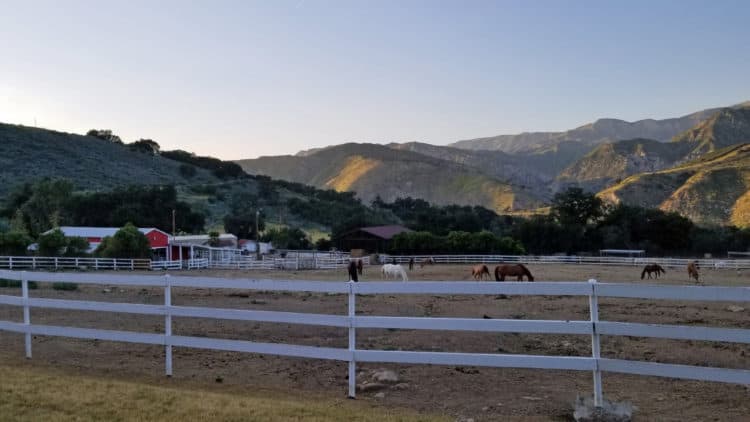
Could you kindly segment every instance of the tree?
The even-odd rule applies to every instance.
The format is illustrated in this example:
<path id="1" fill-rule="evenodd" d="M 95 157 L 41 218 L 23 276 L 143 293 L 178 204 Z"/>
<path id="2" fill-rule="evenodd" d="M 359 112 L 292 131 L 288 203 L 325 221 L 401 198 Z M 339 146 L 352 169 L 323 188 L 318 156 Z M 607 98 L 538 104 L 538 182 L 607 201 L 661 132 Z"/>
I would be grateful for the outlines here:
<path id="1" fill-rule="evenodd" d="M 552 203 L 551 215 L 561 224 L 566 225 L 576 225 L 584 227 L 590 223 L 596 222 L 603 214 L 603 201 L 595 195 L 584 192 L 582 188 L 572 187 L 563 192 L 557 193 L 554 197 Z"/>
<path id="2" fill-rule="evenodd" d="M 45 178 L 35 183 L 32 187 L 32 194 L 23 204 L 20 209 L 24 215 L 24 219 L 28 226 L 29 231 L 32 236 L 36 236 L 58 225 L 61 221 L 66 219 L 68 209 L 67 204 L 73 192 L 73 186 L 72 182 L 66 179 L 53 179 Z"/>
<path id="3" fill-rule="evenodd" d="M 39 236 L 37 241 L 38 245 L 38 255 L 54 257 L 59 256 L 65 253 L 68 244 L 63 232 L 59 229 L 55 229 Z"/>
<path id="4" fill-rule="evenodd" d="M 305 232 L 298 228 L 285 227 L 278 229 L 274 228 L 266 232 L 261 238 L 262 241 L 268 242 L 272 242 L 275 248 L 280 249 L 310 249 L 312 245 Z"/>
<path id="5" fill-rule="evenodd" d="M 159 155 L 160 149 L 160 145 L 156 142 L 150 139 L 140 139 L 128 145 L 128 147 L 132 150 L 150 154 L 155 155 Z"/>
<path id="6" fill-rule="evenodd" d="M 209 231 L 209 246 L 216 247 L 220 245 L 220 242 L 219 233 L 215 231 L 211 231 L 210 233 Z"/>
<path id="7" fill-rule="evenodd" d="M 0 234 L 0 255 L 21 256 L 26 255 L 28 246 L 32 243 L 32 238 L 23 232 L 11 231 L 9 232 Z"/>
<path id="8" fill-rule="evenodd" d="M 90 248 L 90 245 L 87 239 L 80 237 L 68 237 L 67 240 L 67 245 L 66 250 L 64 255 L 70 257 L 74 257 L 87 256 Z"/>
<path id="9" fill-rule="evenodd" d="M 150 244 L 148 238 L 142 233 L 131 223 L 127 223 L 124 227 L 117 231 L 113 237 L 105 237 L 95 252 L 95 255 L 110 258 L 127 258 L 131 259 L 148 258 L 151 252 Z"/>
<path id="10" fill-rule="evenodd" d="M 95 129 L 90 129 L 86 134 L 86 136 L 90 136 L 110 142 L 121 144 L 123 143 L 119 136 L 114 135 L 111 130 Z"/>

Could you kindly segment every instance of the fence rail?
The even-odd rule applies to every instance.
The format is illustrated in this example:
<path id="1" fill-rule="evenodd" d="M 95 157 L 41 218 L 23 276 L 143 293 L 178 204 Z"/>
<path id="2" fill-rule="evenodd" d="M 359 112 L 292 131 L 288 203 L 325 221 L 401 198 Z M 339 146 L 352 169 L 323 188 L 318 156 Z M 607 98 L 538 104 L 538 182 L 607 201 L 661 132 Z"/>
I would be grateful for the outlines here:
<path id="1" fill-rule="evenodd" d="M 697 261 L 703 268 L 728 269 L 750 269 L 750 259 L 703 259 L 656 257 L 625 257 L 603 256 L 560 256 L 554 255 L 544 256 L 522 255 L 386 255 L 381 255 L 381 262 L 388 262 L 407 263 L 413 258 L 417 263 L 432 258 L 436 264 L 516 263 L 531 264 L 571 264 L 639 266 L 651 263 L 655 263 L 667 267 L 684 267 L 690 262 Z"/>
<path id="2" fill-rule="evenodd" d="M 750 344 L 750 330 L 687 326 L 598 321 L 598 297 L 611 297 L 711 301 L 750 302 L 750 287 L 713 287 L 667 286 L 599 283 L 594 280 L 588 282 L 494 283 L 466 282 L 390 282 L 360 283 L 231 279 L 199 277 L 141 276 L 132 275 L 25 272 L 0 270 L 0 278 L 19 280 L 22 285 L 22 296 L 0 295 L 0 304 L 23 307 L 24 323 L 0 321 L 0 329 L 25 334 L 26 357 L 31 358 L 31 335 L 44 335 L 165 345 L 165 373 L 172 375 L 172 346 L 348 361 L 349 365 L 349 396 L 355 396 L 356 362 L 383 362 L 411 364 L 470 365 L 482 366 L 592 371 L 596 405 L 602 404 L 601 375 L 602 371 L 745 384 L 750 384 L 750 370 L 702 367 L 604 358 L 600 356 L 599 339 L 601 335 L 617 335 L 732 342 Z M 408 317 L 356 316 L 356 298 L 358 294 L 569 295 L 590 297 L 590 319 L 580 321 Z M 592 356 L 555 356 L 372 350 L 356 349 L 356 328 L 391 328 L 589 335 L 592 339 Z M 348 315 L 338 315 L 181 306 L 171 305 L 171 287 L 191 287 L 338 293 L 348 297 Z M 349 348 L 320 347 L 172 335 L 172 320 L 174 316 L 315 325 L 349 328 Z M 152 286 L 164 287 L 164 305 L 156 305 L 36 298 L 29 297 L 29 281 Z M 32 324 L 30 308 L 47 308 L 157 315 L 165 316 L 165 333 L 160 334 Z"/>
<path id="3" fill-rule="evenodd" d="M 19 270 L 28 269 L 32 270 L 43 269 L 52 269 L 56 270 L 65 269 L 83 269 L 106 270 L 147 270 L 151 269 L 151 261 L 147 259 L 120 259 L 104 258 L 82 257 L 48 257 L 26 256 L 0 256 L 0 269 Z"/>

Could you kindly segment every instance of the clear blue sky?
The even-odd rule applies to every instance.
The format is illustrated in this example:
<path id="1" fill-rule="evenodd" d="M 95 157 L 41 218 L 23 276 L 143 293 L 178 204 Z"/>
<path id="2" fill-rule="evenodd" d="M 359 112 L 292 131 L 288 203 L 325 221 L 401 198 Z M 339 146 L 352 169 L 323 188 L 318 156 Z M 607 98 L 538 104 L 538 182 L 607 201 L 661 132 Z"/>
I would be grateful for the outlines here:
<path id="1" fill-rule="evenodd" d="M 82 134 L 90 128 L 110 128 L 127 142 L 152 137 L 166 149 L 178 148 L 227 159 L 294 153 L 298 150 L 345 142 L 394 142 L 417 141 L 444 144 L 461 139 L 524 131 L 563 130 L 606 116 L 629 120 L 673 117 L 710 107 L 728 105 L 750 99 L 750 1 L 382 1 L 168 1 L 0 1 L 0 122 L 27 124 Z"/>

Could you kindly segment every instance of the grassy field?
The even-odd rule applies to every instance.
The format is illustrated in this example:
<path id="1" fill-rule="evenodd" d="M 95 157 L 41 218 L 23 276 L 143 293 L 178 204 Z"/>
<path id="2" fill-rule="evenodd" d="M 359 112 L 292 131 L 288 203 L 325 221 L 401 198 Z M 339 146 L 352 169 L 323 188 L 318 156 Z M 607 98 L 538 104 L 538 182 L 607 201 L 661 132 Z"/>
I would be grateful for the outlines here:
<path id="1" fill-rule="evenodd" d="M 0 418 L 4 421 L 176 421 L 206 420 L 221 421 L 410 421 L 444 420 L 437 416 L 418 415 L 410 411 L 376 408 L 366 403 L 350 401 L 344 398 L 339 400 L 321 399 L 306 393 L 304 398 L 270 391 L 240 391 L 236 388 L 218 385 L 215 391 L 182 385 L 160 385 L 68 374 L 58 370 L 27 366 L 18 367 L 0 365 Z"/>

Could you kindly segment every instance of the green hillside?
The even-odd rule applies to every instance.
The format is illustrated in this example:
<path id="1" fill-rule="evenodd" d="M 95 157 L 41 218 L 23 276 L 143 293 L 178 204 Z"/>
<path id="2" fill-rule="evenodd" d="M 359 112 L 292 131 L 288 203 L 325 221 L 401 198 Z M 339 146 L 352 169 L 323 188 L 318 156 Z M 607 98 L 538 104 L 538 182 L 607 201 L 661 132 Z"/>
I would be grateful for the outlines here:
<path id="1" fill-rule="evenodd" d="M 148 185 L 165 184 L 183 185 L 201 183 L 215 183 L 220 181 L 208 171 L 197 168 L 194 177 L 184 177 L 180 171 L 181 163 L 163 158 L 158 155 L 135 151 L 121 144 L 111 142 L 90 136 L 84 136 L 36 128 L 0 123 L 0 197 L 4 196 L 15 186 L 45 177 L 60 177 L 70 179 L 79 190 L 108 190 L 118 186 L 130 184 L 144 184 Z"/>

